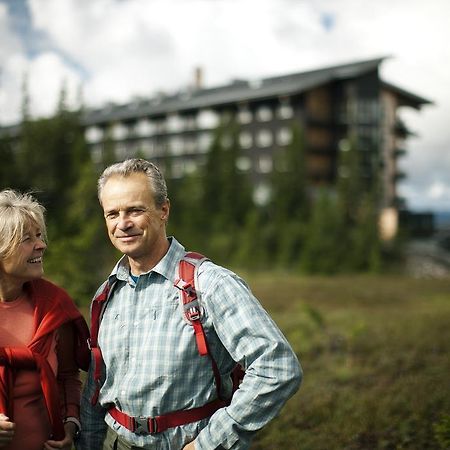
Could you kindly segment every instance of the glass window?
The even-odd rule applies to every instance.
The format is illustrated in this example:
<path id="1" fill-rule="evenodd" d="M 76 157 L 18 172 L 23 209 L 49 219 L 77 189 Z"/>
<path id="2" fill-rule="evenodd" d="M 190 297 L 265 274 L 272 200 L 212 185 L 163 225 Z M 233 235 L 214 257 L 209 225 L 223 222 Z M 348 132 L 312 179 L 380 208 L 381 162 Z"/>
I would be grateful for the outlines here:
<path id="1" fill-rule="evenodd" d="M 257 110 L 257 119 L 262 122 L 264 122 L 272 120 L 273 116 L 272 110 L 267 106 L 260 106 Z"/>
<path id="2" fill-rule="evenodd" d="M 85 132 L 85 138 L 88 143 L 95 143 L 100 142 L 103 138 L 103 134 L 104 134 L 102 129 L 98 127 L 88 127 Z"/>
<path id="3" fill-rule="evenodd" d="M 142 151 L 143 156 L 150 158 L 154 156 L 154 144 L 152 140 L 146 139 L 147 140 L 142 140 L 139 144 L 138 148 L 141 153 Z"/>
<path id="4" fill-rule="evenodd" d="M 197 123 L 199 128 L 209 129 L 214 128 L 215 128 L 219 125 L 220 121 L 219 115 L 215 112 L 212 110 L 206 109 L 208 110 L 202 110 L 198 113 L 197 118 Z"/>
<path id="5" fill-rule="evenodd" d="M 116 124 L 112 126 L 111 133 L 112 138 L 115 140 L 121 140 L 126 138 L 128 132 L 127 128 L 124 124 L 120 123 L 116 123 Z"/>
<path id="6" fill-rule="evenodd" d="M 272 172 L 273 166 L 273 162 L 271 157 L 269 156 L 261 156 L 259 159 L 259 164 L 258 162 L 259 168 L 259 172 L 262 173 L 268 173 Z"/>
<path id="7" fill-rule="evenodd" d="M 262 206 L 267 204 L 270 198 L 271 192 L 270 186 L 264 183 L 261 183 L 254 189 L 253 194 L 253 198 L 256 204 Z"/>
<path id="8" fill-rule="evenodd" d="M 239 144 L 242 149 L 247 149 L 251 148 L 253 144 L 253 140 L 252 135 L 250 132 L 244 131 L 240 133 L 239 138 Z"/>
<path id="9" fill-rule="evenodd" d="M 248 157 L 238 157 L 236 161 L 236 166 L 238 169 L 239 170 L 245 172 L 249 171 L 251 168 L 251 159 Z"/>
<path id="10" fill-rule="evenodd" d="M 282 102 L 279 107 L 277 112 L 278 116 L 278 118 L 283 119 L 291 119 L 293 116 L 293 109 L 291 105 L 287 102 Z"/>
<path id="11" fill-rule="evenodd" d="M 143 120 L 139 120 L 136 126 L 136 132 L 138 136 L 148 136 L 153 134 L 154 132 L 154 127 L 152 123 L 149 119 L 141 119 Z"/>
<path id="12" fill-rule="evenodd" d="M 277 141 L 278 145 L 283 146 L 288 145 L 291 143 L 292 137 L 292 130 L 287 127 L 283 127 L 278 130 L 277 137 Z"/>
<path id="13" fill-rule="evenodd" d="M 248 108 L 241 108 L 238 112 L 238 122 L 242 124 L 247 124 L 251 123 L 253 118 L 252 113 Z"/>
<path id="14" fill-rule="evenodd" d="M 269 130 L 265 129 L 261 129 L 257 134 L 257 145 L 262 148 L 271 146 L 273 141 L 272 134 Z"/>
<path id="15" fill-rule="evenodd" d="M 175 137 L 170 138 L 169 143 L 170 154 L 173 155 L 179 155 L 183 154 L 184 147 L 183 144 L 183 139 L 177 136 Z"/>
<path id="16" fill-rule="evenodd" d="M 183 120 L 180 115 L 179 115 L 175 113 L 173 114 L 169 114 L 167 118 L 167 130 L 170 132 L 178 132 L 183 131 L 183 124 L 184 126 Z"/>
<path id="17" fill-rule="evenodd" d="M 204 132 L 200 134 L 198 138 L 198 151 L 201 153 L 207 153 L 209 150 L 211 146 L 212 141 L 212 137 L 211 133 Z"/>

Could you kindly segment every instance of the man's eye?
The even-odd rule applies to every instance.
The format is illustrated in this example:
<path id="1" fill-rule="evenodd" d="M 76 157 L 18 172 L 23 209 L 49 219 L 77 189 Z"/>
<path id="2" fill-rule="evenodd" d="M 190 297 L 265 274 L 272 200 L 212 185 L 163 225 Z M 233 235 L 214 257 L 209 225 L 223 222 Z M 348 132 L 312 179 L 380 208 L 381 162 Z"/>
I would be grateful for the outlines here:
<path id="1" fill-rule="evenodd" d="M 112 213 L 114 212 L 106 214 L 105 218 L 106 216 L 106 218 L 111 220 L 112 219 L 116 218 L 117 217 L 117 213 Z"/>

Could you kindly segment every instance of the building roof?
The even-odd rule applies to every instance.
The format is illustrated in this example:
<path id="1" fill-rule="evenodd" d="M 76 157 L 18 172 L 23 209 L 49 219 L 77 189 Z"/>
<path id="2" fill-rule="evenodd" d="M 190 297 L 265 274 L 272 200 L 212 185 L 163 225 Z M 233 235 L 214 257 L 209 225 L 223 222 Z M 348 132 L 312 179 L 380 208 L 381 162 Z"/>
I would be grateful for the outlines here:
<path id="1" fill-rule="evenodd" d="M 139 117 L 164 115 L 171 112 L 186 111 L 250 101 L 261 100 L 268 98 L 298 94 L 334 81 L 354 78 L 370 72 L 376 70 L 387 57 L 381 57 L 373 59 L 332 66 L 309 71 L 278 76 L 256 80 L 235 80 L 226 85 L 210 88 L 188 90 L 170 95 L 159 94 L 151 98 L 140 99 L 120 105 L 110 103 L 100 108 L 86 110 L 83 115 L 82 123 L 86 126 L 117 121 L 131 121 Z M 384 81 L 381 81 L 383 88 L 393 92 L 399 100 L 400 106 L 409 106 L 418 109 L 423 105 L 433 103 L 428 100 Z M 21 126 L 13 125 L 2 128 L 2 134 L 17 135 Z"/>
<path id="2" fill-rule="evenodd" d="M 333 81 L 354 78 L 377 69 L 385 57 L 373 59 L 327 67 L 314 70 L 251 81 L 243 80 L 235 80 L 229 84 L 213 88 L 190 90 L 171 95 L 158 95 L 152 98 L 140 100 L 121 105 L 115 105 L 111 104 L 103 108 L 87 110 L 84 117 L 84 125 L 98 124 L 118 120 L 124 121 L 133 119 L 137 117 L 161 115 L 177 111 L 186 111 L 240 102 L 251 101 L 279 96 L 298 94 Z M 423 104 L 431 102 L 390 84 L 382 82 L 385 87 L 394 92 L 400 97 L 401 104 L 418 108 Z"/>
<path id="3" fill-rule="evenodd" d="M 412 107 L 418 109 L 422 106 L 428 104 L 433 104 L 433 102 L 429 100 L 414 94 L 390 83 L 383 81 L 382 80 L 382 84 L 384 88 L 395 93 L 399 101 L 399 106 L 405 106 Z"/>

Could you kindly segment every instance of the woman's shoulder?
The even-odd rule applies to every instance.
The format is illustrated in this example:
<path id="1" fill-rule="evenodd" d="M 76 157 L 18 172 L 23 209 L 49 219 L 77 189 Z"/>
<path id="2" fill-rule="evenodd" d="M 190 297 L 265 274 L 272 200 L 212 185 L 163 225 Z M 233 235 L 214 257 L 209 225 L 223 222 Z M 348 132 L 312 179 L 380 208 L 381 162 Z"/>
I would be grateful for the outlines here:
<path id="1" fill-rule="evenodd" d="M 55 295 L 70 298 L 69 294 L 62 288 L 49 280 L 43 278 L 39 278 L 41 279 L 34 280 L 30 282 L 31 284 L 32 291 L 37 294 L 50 294 L 53 296 Z"/>

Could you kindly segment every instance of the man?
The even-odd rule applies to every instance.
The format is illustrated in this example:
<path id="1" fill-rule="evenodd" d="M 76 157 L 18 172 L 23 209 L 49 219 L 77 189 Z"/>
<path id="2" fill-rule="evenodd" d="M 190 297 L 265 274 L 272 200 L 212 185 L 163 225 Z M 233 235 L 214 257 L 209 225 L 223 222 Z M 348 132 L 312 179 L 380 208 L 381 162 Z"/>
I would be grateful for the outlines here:
<path id="1" fill-rule="evenodd" d="M 130 159 L 108 167 L 99 178 L 98 193 L 111 243 L 124 255 L 116 265 L 107 282 L 108 294 L 103 284 L 97 294 L 106 299 L 98 334 L 98 345 L 102 356 L 91 365 L 82 400 L 82 433 L 76 448 L 83 450 L 144 449 L 177 450 L 248 449 L 253 435 L 276 415 L 289 397 L 294 394 L 300 385 L 301 369 L 298 360 L 283 335 L 240 278 L 228 270 L 207 260 L 200 265 L 196 286 L 201 295 L 201 317 L 211 355 L 216 362 L 222 385 L 217 388 L 210 358 L 199 356 L 192 325 L 185 319 L 179 300 L 179 291 L 174 285 L 180 261 L 187 252 L 175 238 L 165 236 L 170 207 L 165 180 L 157 167 L 143 159 Z M 245 369 L 245 377 L 228 406 L 210 408 L 218 403 L 218 390 L 223 398 L 231 397 L 230 373 L 238 361 Z M 95 372 L 100 360 L 103 370 L 98 400 L 96 404 Z M 169 426 L 174 421 L 182 424 Z"/>

